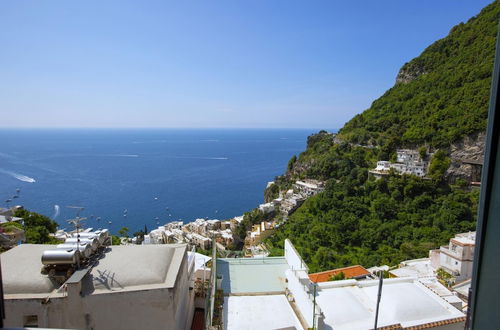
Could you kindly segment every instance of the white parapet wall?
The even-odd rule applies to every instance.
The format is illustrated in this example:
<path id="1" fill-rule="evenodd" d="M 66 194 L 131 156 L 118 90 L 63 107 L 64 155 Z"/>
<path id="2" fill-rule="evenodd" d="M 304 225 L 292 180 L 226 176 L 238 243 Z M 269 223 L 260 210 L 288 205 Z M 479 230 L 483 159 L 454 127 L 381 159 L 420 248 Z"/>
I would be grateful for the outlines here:
<path id="1" fill-rule="evenodd" d="M 318 305 L 314 306 L 314 283 L 311 282 L 308 275 L 309 269 L 290 241 L 286 238 L 284 247 L 285 255 L 289 268 L 285 273 L 287 280 L 287 288 L 292 297 L 304 320 L 305 320 L 309 327 L 313 327 L 313 323 L 318 329 L 322 329 L 323 321 L 322 313 Z M 316 318 L 315 323 L 313 320 L 313 313 Z"/>
<path id="2" fill-rule="evenodd" d="M 288 290 L 293 297 L 295 304 L 299 310 L 303 318 L 306 322 L 309 328 L 312 328 L 314 324 L 318 330 L 323 328 L 323 319 L 321 310 L 317 304 L 315 307 L 314 290 L 314 286 L 317 284 L 310 282 L 307 271 L 301 270 L 287 270 L 285 274 L 287 279 Z M 312 318 L 316 318 L 315 322 Z"/>
<path id="3" fill-rule="evenodd" d="M 308 273 L 308 268 L 306 264 L 298 253 L 289 239 L 286 239 L 284 245 L 284 252 L 285 258 L 291 270 L 304 270 Z"/>

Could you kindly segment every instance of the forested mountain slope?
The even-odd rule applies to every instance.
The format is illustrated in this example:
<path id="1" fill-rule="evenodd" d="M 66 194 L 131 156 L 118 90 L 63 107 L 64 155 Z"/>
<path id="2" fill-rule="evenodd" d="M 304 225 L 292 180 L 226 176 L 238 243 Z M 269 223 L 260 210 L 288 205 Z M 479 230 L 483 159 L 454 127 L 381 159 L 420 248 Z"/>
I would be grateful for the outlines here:
<path id="1" fill-rule="evenodd" d="M 375 145 L 421 145 L 426 143 L 439 147 L 446 146 L 460 138 L 475 132 L 484 130 L 486 124 L 490 85 L 495 49 L 495 45 L 500 9 L 500 2 L 495 1 L 466 23 L 460 23 L 452 29 L 447 37 L 437 41 L 424 50 L 421 55 L 402 66 L 397 78 L 395 86 L 374 102 L 369 109 L 351 119 L 340 131 L 340 135 L 349 141 L 367 143 Z"/>
<path id="2" fill-rule="evenodd" d="M 368 267 L 379 264 L 394 265 L 403 260 L 428 256 L 428 249 L 437 248 L 456 233 L 475 229 L 478 197 L 478 191 L 470 188 L 461 180 L 452 185 L 443 177 L 451 162 L 448 157 L 452 143 L 485 130 L 500 5 L 500 1 L 495 1 L 474 18 L 453 28 L 448 36 L 432 44 L 418 57 L 405 64 L 400 70 L 395 86 L 374 102 L 370 108 L 348 122 L 336 136 L 323 131 L 308 138 L 307 150 L 289 161 L 288 169 L 265 194 L 268 201 L 280 191 L 288 189 L 293 181 L 300 178 L 314 178 L 327 182 L 325 191 L 307 200 L 266 243 L 276 253 L 281 249 L 285 238 L 290 238 L 310 267 L 312 272 L 356 264 Z M 426 147 L 436 153 L 427 179 L 414 176 L 392 174 L 377 181 L 368 172 L 378 159 L 389 159 L 397 147 Z"/>

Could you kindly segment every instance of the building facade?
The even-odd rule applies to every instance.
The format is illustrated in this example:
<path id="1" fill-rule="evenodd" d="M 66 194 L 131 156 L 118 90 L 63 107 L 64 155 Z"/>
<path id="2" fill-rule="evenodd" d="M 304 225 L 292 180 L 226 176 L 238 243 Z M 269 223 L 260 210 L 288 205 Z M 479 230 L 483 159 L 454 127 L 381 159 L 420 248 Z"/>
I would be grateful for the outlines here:
<path id="1" fill-rule="evenodd" d="M 104 253 L 95 265 L 87 270 L 77 270 L 64 284 L 59 284 L 48 276 L 40 273 L 42 266 L 40 259 L 42 252 L 54 246 L 23 244 L 2 254 L 2 264 L 6 318 L 3 324 L 7 327 L 25 327 L 103 329 L 189 329 L 194 309 L 193 305 L 194 297 L 190 289 L 192 272 L 195 263 L 188 262 L 186 245 L 145 245 L 114 246 Z"/>
<path id="2" fill-rule="evenodd" d="M 457 234 L 454 238 L 450 239 L 449 244 L 445 246 L 441 246 L 439 250 L 432 250 L 430 253 L 432 266 L 437 269 L 441 268 L 451 275 L 455 277 L 456 282 L 460 282 L 472 278 L 473 259 L 475 244 L 475 232 Z"/>

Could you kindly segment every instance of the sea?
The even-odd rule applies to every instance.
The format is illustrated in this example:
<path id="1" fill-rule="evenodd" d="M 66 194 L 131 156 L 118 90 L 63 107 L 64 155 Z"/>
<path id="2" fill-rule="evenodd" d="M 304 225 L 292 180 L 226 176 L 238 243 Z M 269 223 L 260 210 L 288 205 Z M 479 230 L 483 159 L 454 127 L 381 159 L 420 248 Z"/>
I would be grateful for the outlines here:
<path id="1" fill-rule="evenodd" d="M 305 150 L 307 137 L 318 130 L 312 129 L 2 129 L 0 133 L 0 206 L 23 205 L 26 209 L 46 215 L 58 222 L 61 229 L 71 229 L 67 219 L 75 218 L 80 207 L 79 217 L 86 217 L 82 224 L 88 228 L 107 228 L 113 233 L 126 226 L 131 233 L 144 229 L 151 230 L 168 222 L 181 220 L 187 223 L 198 218 L 225 219 L 241 215 L 263 203 L 263 193 L 267 183 L 285 171 L 289 158 Z"/>

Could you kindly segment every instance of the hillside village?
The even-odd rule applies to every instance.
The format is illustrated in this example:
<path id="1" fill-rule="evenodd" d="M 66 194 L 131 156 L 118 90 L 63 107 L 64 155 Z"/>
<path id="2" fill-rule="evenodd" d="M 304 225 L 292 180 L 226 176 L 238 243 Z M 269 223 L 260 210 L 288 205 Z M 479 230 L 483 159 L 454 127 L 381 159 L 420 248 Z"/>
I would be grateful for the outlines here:
<path id="1" fill-rule="evenodd" d="M 500 2 L 495 2 L 475 18 L 452 29 L 449 36 L 428 47 L 419 57 L 405 64 L 396 78 L 396 84 L 367 110 L 350 121 L 336 134 L 323 131 L 308 138 L 306 150 L 289 162 L 286 172 L 267 184 L 264 202 L 245 214 L 228 219 L 196 219 L 192 222 L 174 221 L 134 237 L 112 235 L 105 229 L 84 228 L 75 224 L 75 229 L 51 231 L 38 224 L 35 232 L 26 225 L 31 214 L 21 206 L 0 209 L 0 243 L 3 251 L 1 261 L 6 326 L 31 328 L 134 329 L 342 329 L 465 329 L 476 246 L 476 224 L 484 148 L 484 116 L 493 58 L 493 29 L 496 34 Z M 468 103 L 455 95 L 480 95 Z M 464 112 L 463 126 L 457 125 L 455 113 Z M 455 60 L 473 69 L 455 70 Z"/>

